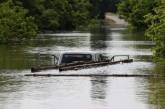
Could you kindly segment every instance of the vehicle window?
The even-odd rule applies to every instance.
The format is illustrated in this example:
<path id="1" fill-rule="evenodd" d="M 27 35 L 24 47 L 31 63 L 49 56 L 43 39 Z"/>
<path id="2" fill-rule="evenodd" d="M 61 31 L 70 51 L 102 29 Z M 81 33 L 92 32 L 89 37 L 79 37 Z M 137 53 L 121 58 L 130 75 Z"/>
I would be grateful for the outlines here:
<path id="1" fill-rule="evenodd" d="M 71 63 L 77 61 L 92 61 L 92 55 L 90 54 L 64 54 L 62 58 L 61 64 L 67 63 Z"/>

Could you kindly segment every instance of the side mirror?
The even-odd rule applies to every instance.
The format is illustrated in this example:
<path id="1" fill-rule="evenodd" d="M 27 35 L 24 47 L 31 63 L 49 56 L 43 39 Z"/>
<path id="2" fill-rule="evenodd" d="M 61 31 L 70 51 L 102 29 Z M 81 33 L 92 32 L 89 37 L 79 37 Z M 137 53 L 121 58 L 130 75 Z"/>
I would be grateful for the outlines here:
<path id="1" fill-rule="evenodd" d="M 58 64 L 58 62 L 59 58 L 55 55 L 51 55 L 53 58 L 53 62 L 54 66 L 56 64 Z"/>
<path id="2" fill-rule="evenodd" d="M 101 61 L 108 60 L 108 57 L 104 54 L 98 54 L 98 60 Z"/>

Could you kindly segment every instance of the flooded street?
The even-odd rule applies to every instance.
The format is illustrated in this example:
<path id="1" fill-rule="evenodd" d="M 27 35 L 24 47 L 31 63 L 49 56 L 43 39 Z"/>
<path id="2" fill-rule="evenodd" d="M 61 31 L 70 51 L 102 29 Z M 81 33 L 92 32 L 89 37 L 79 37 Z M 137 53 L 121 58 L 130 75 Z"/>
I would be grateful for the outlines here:
<path id="1" fill-rule="evenodd" d="M 150 41 L 140 33 L 129 33 L 126 28 L 113 28 L 105 27 L 99 31 L 91 33 L 82 33 L 76 32 L 66 33 L 62 33 L 45 36 L 46 35 L 41 35 L 38 39 L 26 44 L 1 45 L 0 46 L 0 93 L 0 109 L 165 109 L 165 78 L 141 78 L 131 77 L 127 78 L 119 77 L 72 77 L 27 77 L 23 75 L 26 74 L 31 73 L 30 70 L 31 66 L 39 65 L 38 59 L 38 54 L 57 54 L 63 51 L 92 51 L 100 53 L 105 53 L 109 56 L 118 55 L 130 55 L 134 59 L 133 63 L 124 64 L 120 64 L 89 69 L 85 69 L 76 71 L 72 71 L 60 72 L 57 70 L 50 70 L 39 72 L 42 73 L 50 73 L 57 74 L 61 73 L 70 74 L 136 74 L 145 74 L 164 73 L 165 69 L 164 65 L 152 63 L 152 53 L 151 49 L 154 45 L 154 42 Z M 49 62 L 45 59 L 44 63 L 51 63 L 49 60 Z"/>

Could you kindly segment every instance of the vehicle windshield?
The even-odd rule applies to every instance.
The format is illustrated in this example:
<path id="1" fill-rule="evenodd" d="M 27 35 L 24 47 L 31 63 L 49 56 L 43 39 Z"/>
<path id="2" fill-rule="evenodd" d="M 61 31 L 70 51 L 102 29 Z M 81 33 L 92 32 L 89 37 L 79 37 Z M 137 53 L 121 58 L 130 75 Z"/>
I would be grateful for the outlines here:
<path id="1" fill-rule="evenodd" d="M 92 61 L 92 55 L 90 54 L 64 54 L 62 58 L 61 64 L 65 64 L 70 63 L 82 61 Z"/>

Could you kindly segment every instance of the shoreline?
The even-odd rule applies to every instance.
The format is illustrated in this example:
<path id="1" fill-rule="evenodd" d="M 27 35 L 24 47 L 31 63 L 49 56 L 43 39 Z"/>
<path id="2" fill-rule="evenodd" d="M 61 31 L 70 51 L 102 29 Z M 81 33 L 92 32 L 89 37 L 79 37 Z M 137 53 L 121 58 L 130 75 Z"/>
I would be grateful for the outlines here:
<path id="1" fill-rule="evenodd" d="M 108 12 L 108 13 L 105 14 L 105 22 L 109 25 L 113 27 L 127 27 L 128 26 L 128 22 L 127 22 L 119 17 L 117 14 Z"/>

